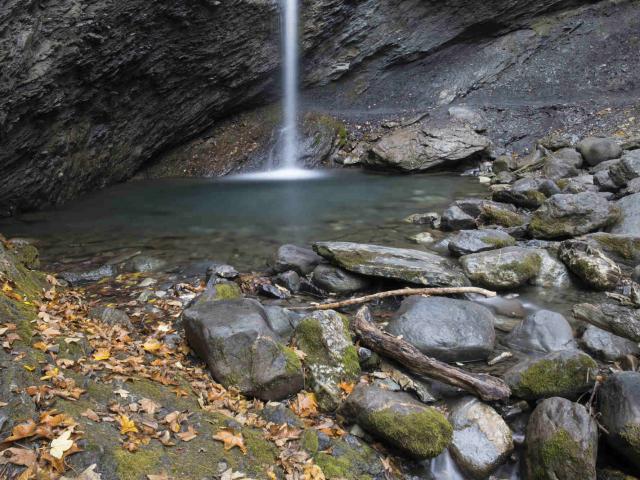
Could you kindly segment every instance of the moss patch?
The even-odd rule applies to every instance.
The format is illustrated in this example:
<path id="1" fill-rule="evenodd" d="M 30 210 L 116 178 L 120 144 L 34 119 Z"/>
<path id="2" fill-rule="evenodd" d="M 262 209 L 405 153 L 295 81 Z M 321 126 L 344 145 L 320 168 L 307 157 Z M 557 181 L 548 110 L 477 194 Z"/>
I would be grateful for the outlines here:
<path id="1" fill-rule="evenodd" d="M 597 369 L 596 361 L 585 355 L 565 360 L 542 360 L 537 362 L 522 373 L 519 381 L 514 390 L 514 394 L 523 398 L 543 398 L 557 395 L 561 396 L 565 395 L 572 396 L 579 393 L 585 387 L 587 377 L 591 371 Z"/>
<path id="2" fill-rule="evenodd" d="M 495 207 L 489 204 L 482 206 L 482 211 L 480 219 L 483 224 L 492 225 L 499 225 L 507 228 L 511 227 L 522 226 L 525 222 L 525 218 L 517 213 Z"/>
<path id="3" fill-rule="evenodd" d="M 640 424 L 628 423 L 622 431 L 620 435 L 631 447 L 636 453 L 636 455 L 640 457 Z"/>
<path id="4" fill-rule="evenodd" d="M 560 429 L 540 445 L 533 448 L 537 449 L 532 454 L 529 463 L 530 476 L 532 480 L 549 480 L 557 478 L 593 478 L 595 467 L 590 461 L 592 453 L 589 449 L 585 452 L 579 443 L 575 441 L 567 431 Z"/>
<path id="5" fill-rule="evenodd" d="M 234 283 L 228 282 L 226 283 L 220 283 L 215 285 L 215 289 L 216 293 L 214 300 L 231 300 L 241 298 L 242 294 L 240 287 Z"/>
<path id="6" fill-rule="evenodd" d="M 113 451 L 113 455 L 116 462 L 116 469 L 119 480 L 138 480 L 145 479 L 147 474 L 160 474 L 162 469 L 160 466 L 163 454 L 163 450 L 161 446 L 152 445 L 142 448 L 134 453 L 129 452 L 119 447 Z"/>
<path id="7" fill-rule="evenodd" d="M 310 453 L 313 454 L 317 453 L 319 448 L 319 442 L 317 432 L 311 429 L 309 429 L 304 431 L 300 441 L 301 446 Z"/>
<path id="8" fill-rule="evenodd" d="M 367 422 L 372 430 L 379 436 L 386 438 L 389 442 L 418 458 L 432 458 L 437 456 L 451 443 L 453 430 L 451 426 L 442 413 L 433 408 L 427 408 L 423 411 L 401 415 L 390 409 L 379 410 L 368 415 Z"/>

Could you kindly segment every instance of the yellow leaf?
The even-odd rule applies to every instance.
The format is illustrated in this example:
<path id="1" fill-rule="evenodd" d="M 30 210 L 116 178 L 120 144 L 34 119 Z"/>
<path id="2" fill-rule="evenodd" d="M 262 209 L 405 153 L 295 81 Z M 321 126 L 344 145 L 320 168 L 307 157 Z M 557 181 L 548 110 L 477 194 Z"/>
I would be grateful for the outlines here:
<path id="1" fill-rule="evenodd" d="M 124 415 L 120 415 L 119 419 L 120 427 L 121 425 L 120 433 L 124 435 L 128 433 L 137 433 L 138 430 L 135 424 L 128 416 Z"/>
<path id="2" fill-rule="evenodd" d="M 293 403 L 292 408 L 294 412 L 298 415 L 302 417 L 309 417 L 317 415 L 317 403 L 316 398 L 314 393 L 301 392 L 297 394 L 296 401 Z"/>
<path id="3" fill-rule="evenodd" d="M 24 369 L 30 372 L 32 372 L 34 371 L 36 367 L 34 366 L 29 365 L 25 364 L 24 366 L 23 364 Z"/>
<path id="4" fill-rule="evenodd" d="M 110 358 L 110 351 L 107 349 L 98 349 L 93 355 L 94 360 L 99 361 L 106 360 Z"/>
<path id="5" fill-rule="evenodd" d="M 41 377 L 40 380 L 48 380 L 57 377 L 59 373 L 59 369 L 56 367 L 47 371 L 44 376 Z"/>
<path id="6" fill-rule="evenodd" d="M 148 339 L 142 346 L 145 351 L 152 353 L 154 353 L 160 350 L 163 344 L 156 339 Z"/>
<path id="7" fill-rule="evenodd" d="M 224 450 L 229 450 L 234 447 L 238 447 L 245 455 L 247 453 L 247 449 L 244 443 L 243 437 L 241 433 L 236 434 L 230 429 L 223 429 L 213 435 L 213 439 L 223 442 L 224 446 Z"/>
<path id="8" fill-rule="evenodd" d="M 306 464 L 304 467 L 304 477 L 303 475 L 304 480 L 325 480 L 324 474 L 322 470 L 318 465 L 312 464 Z"/>
<path id="9" fill-rule="evenodd" d="M 70 439 L 71 431 L 70 429 L 64 431 L 59 437 L 55 439 L 51 442 L 51 446 L 50 453 L 54 458 L 59 459 L 63 458 L 65 452 L 70 449 L 73 444 L 73 440 Z"/>

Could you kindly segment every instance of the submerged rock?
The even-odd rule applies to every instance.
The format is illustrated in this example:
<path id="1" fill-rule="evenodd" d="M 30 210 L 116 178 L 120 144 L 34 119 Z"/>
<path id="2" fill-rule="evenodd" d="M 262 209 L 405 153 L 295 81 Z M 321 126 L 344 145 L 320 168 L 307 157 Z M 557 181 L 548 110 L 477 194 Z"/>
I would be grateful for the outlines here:
<path id="1" fill-rule="evenodd" d="M 516 240 L 507 233 L 500 230 L 488 229 L 483 230 L 462 230 L 449 239 L 448 247 L 450 252 L 456 256 L 461 256 L 484 251 L 497 249 L 515 245 Z"/>
<path id="2" fill-rule="evenodd" d="M 318 256 L 312 249 L 289 244 L 286 244 L 279 247 L 274 260 L 273 265 L 274 269 L 280 273 L 292 270 L 302 275 L 306 275 L 312 272 L 317 265 L 322 262 L 322 257 Z"/>
<path id="3" fill-rule="evenodd" d="M 301 362 L 293 351 L 280 343 L 278 336 L 269 326 L 267 314 L 261 304 L 252 299 L 218 300 L 206 296 L 195 300 L 193 304 L 183 312 L 182 320 L 187 341 L 196 354 L 206 362 L 215 380 L 227 387 L 235 386 L 244 394 L 257 397 L 264 400 L 277 400 L 285 398 L 302 389 L 304 382 Z"/>
<path id="4" fill-rule="evenodd" d="M 584 332 L 581 339 L 584 348 L 598 358 L 608 361 L 615 361 L 625 357 L 627 355 L 636 355 L 640 354 L 640 348 L 637 343 L 622 337 L 617 336 L 611 333 L 591 325 Z"/>
<path id="5" fill-rule="evenodd" d="M 423 405 L 408 394 L 400 392 L 392 392 L 377 387 L 359 384 L 349 396 L 341 409 L 343 416 L 353 421 L 372 434 L 392 446 L 413 457 L 423 459 L 436 457 L 452 442 L 452 427 L 443 414 L 435 408 Z"/>
<path id="6" fill-rule="evenodd" d="M 611 290 L 621 283 L 622 277 L 621 269 L 615 262 L 606 256 L 603 252 L 596 248 L 592 247 L 586 242 L 571 240 L 562 243 L 559 250 L 559 257 L 571 271 L 590 287 L 600 290 Z"/>
<path id="7" fill-rule="evenodd" d="M 333 411 L 338 407 L 341 401 L 341 391 L 338 385 L 344 381 L 350 382 L 356 380 L 360 373 L 360 368 L 358 352 L 352 341 L 347 318 L 332 310 L 317 311 L 301 320 L 294 331 L 294 341 L 297 347 L 305 353 L 304 364 L 309 371 L 312 387 L 317 394 L 320 407 L 326 411 Z"/>
<path id="8" fill-rule="evenodd" d="M 622 455 L 636 467 L 640 469 L 640 372 L 619 372 L 610 375 L 599 390 L 601 420 L 608 433 L 606 437 L 608 444 Z"/>
<path id="9" fill-rule="evenodd" d="M 453 441 L 449 448 L 458 465 L 475 479 L 485 479 L 508 458 L 514 448 L 511 429 L 494 409 L 472 397 L 466 397 L 455 402 L 450 411 L 449 419 L 453 427 Z"/>
<path id="10" fill-rule="evenodd" d="M 116 275 L 117 271 L 114 265 L 105 265 L 91 270 L 83 271 L 66 271 L 59 274 L 57 276 L 72 285 L 79 285 L 98 281 L 106 277 L 110 277 Z"/>
<path id="11" fill-rule="evenodd" d="M 488 251 L 464 256 L 460 259 L 464 272 L 472 282 L 480 284 L 488 288 L 501 289 L 510 289 L 523 286 L 536 277 L 540 272 L 542 262 L 537 250 L 518 247 L 509 247 L 500 249 Z"/>
<path id="12" fill-rule="evenodd" d="M 636 193 L 623 198 L 616 203 L 616 205 L 619 210 L 620 214 L 619 218 L 609 231 L 616 234 L 625 234 L 640 237 L 640 193 Z"/>
<path id="13" fill-rule="evenodd" d="M 618 217 L 618 209 L 599 194 L 588 192 L 574 194 L 560 194 L 551 196 L 534 214 L 529 225 L 529 229 L 533 237 L 547 239 L 569 237 L 585 234 L 605 227 L 612 224 Z"/>
<path id="14" fill-rule="evenodd" d="M 545 399 L 536 407 L 529 420 L 526 431 L 526 451 L 525 458 L 527 478 L 545 480 L 575 479 L 596 480 L 596 463 L 598 447 L 598 429 L 595 421 L 583 406 L 563 398 L 556 398 Z"/>
<path id="15" fill-rule="evenodd" d="M 145 255 L 137 255 L 125 263 L 124 267 L 126 271 L 142 273 L 149 273 L 163 271 L 167 266 L 167 262 L 164 260 L 156 257 Z"/>
<path id="16" fill-rule="evenodd" d="M 489 139 L 476 133 L 472 129 L 462 126 L 454 126 L 447 128 L 430 128 L 418 124 L 407 127 L 397 129 L 381 138 L 370 150 L 364 161 L 365 165 L 375 167 L 394 168 L 406 171 L 421 171 L 445 164 L 454 166 L 459 162 L 487 152 L 490 145 Z"/>
<path id="17" fill-rule="evenodd" d="M 558 313 L 546 310 L 539 310 L 529 315 L 517 326 L 510 332 L 504 340 L 504 343 L 511 348 L 525 352 L 549 352 L 570 349 L 577 347 L 571 327 L 565 317 Z"/>
<path id="18" fill-rule="evenodd" d="M 371 283 L 369 279 L 349 272 L 337 267 L 331 265 L 319 264 L 313 271 L 311 279 L 314 284 L 325 291 L 341 294 L 347 294 L 363 290 L 369 287 Z"/>
<path id="19" fill-rule="evenodd" d="M 588 389 L 593 385 L 597 371 L 597 364 L 589 355 L 578 350 L 563 350 L 565 351 L 552 352 L 540 357 L 530 358 L 525 359 L 514 366 L 505 373 L 504 379 L 510 387 L 514 396 L 529 400 L 558 396 L 573 399 Z"/>
<path id="20" fill-rule="evenodd" d="M 578 143 L 577 149 L 582 155 L 584 159 L 589 165 L 594 166 L 604 161 L 619 158 L 622 154 L 622 150 L 617 140 L 613 138 L 607 138 L 587 137 Z"/>
<path id="21" fill-rule="evenodd" d="M 431 253 L 416 250 L 343 242 L 320 242 L 314 244 L 314 248 L 319 254 L 347 270 L 364 275 L 386 278 L 432 287 L 459 286 L 468 285 L 468 281 L 462 272 L 450 261 Z"/>
<path id="22" fill-rule="evenodd" d="M 443 297 L 420 297 L 414 296 L 404 300 L 401 306 L 389 323 L 387 330 L 395 336 L 402 335 L 403 339 L 417 348 L 426 355 L 445 361 L 461 361 L 486 359 L 494 349 L 495 335 L 493 324 L 493 316 L 490 310 L 483 306 L 466 300 L 459 300 Z"/>

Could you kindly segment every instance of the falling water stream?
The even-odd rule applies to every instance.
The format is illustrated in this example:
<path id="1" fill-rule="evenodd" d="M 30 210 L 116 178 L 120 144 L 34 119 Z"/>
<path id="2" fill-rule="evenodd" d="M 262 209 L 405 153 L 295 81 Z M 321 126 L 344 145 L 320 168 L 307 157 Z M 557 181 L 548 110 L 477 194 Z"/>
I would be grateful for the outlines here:
<path id="1" fill-rule="evenodd" d="M 298 164 L 298 130 L 297 126 L 298 108 L 298 69 L 299 59 L 298 36 L 298 0 L 281 0 L 284 4 L 283 55 L 283 74 L 284 98 L 283 113 L 284 123 L 282 132 L 283 138 L 282 165 L 283 169 L 295 169 Z"/>

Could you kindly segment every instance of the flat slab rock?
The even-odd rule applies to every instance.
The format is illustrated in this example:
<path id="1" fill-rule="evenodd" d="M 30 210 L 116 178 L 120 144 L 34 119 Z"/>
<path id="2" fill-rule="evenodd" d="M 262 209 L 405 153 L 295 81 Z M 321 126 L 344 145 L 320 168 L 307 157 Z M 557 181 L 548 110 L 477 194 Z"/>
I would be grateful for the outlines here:
<path id="1" fill-rule="evenodd" d="M 347 270 L 364 275 L 392 279 L 430 287 L 444 287 L 467 286 L 469 282 L 461 270 L 449 260 L 431 253 L 415 250 L 345 242 L 319 242 L 314 244 L 314 250 L 320 255 Z"/>

